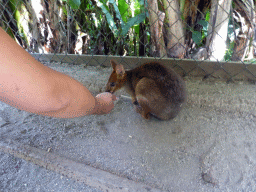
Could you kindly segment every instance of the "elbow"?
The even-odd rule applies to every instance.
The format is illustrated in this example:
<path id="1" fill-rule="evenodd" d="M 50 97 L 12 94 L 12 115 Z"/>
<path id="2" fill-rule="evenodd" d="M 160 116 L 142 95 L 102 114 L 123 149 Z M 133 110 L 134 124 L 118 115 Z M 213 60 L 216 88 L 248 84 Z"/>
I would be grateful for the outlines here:
<path id="1" fill-rule="evenodd" d="M 36 106 L 38 106 L 37 109 L 35 109 L 34 113 L 40 114 L 55 113 L 61 111 L 62 111 L 69 106 L 70 102 L 70 98 L 69 98 L 67 93 L 62 93 L 64 94 L 46 94 L 39 102 Z"/>
<path id="2" fill-rule="evenodd" d="M 60 96 L 52 96 L 48 98 L 50 99 L 46 99 L 45 104 L 43 109 L 45 112 L 62 111 L 70 105 L 70 98 L 66 97 L 68 96 L 62 95 L 58 95 Z"/>

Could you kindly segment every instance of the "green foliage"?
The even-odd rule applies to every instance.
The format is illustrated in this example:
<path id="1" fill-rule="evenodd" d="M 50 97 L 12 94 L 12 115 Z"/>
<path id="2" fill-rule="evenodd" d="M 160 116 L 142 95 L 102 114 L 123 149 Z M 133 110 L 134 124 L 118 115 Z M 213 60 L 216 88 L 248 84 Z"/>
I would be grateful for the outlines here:
<path id="1" fill-rule="evenodd" d="M 129 13 L 128 15 L 129 6 L 126 2 L 125 0 L 119 0 L 118 3 L 118 8 L 123 21 L 126 22 L 127 22 L 128 17 Z"/>
<path id="2" fill-rule="evenodd" d="M 138 0 L 135 0 L 134 3 L 135 16 L 136 15 L 137 15 L 141 13 L 141 7 L 143 7 Z"/>
<path id="3" fill-rule="evenodd" d="M 67 2 L 71 7 L 73 9 L 78 9 L 81 3 L 81 1 L 79 0 L 63 0 L 63 2 Z"/>
<path id="4" fill-rule="evenodd" d="M 10 0 L 9 5 L 11 9 L 14 14 L 13 15 L 17 23 L 18 31 L 19 35 L 24 41 L 28 42 L 28 37 L 27 35 L 29 30 L 28 26 L 28 22 L 30 21 L 24 19 L 24 18 L 28 13 L 26 8 L 23 2 L 19 0 Z"/>
<path id="5" fill-rule="evenodd" d="M 145 20 L 146 16 L 145 12 L 141 13 L 143 9 L 144 12 L 144 1 L 140 0 L 141 1 L 134 0 L 129 4 L 124 0 L 119 0 L 118 2 L 118 6 L 115 0 L 110 0 L 106 2 L 105 0 L 95 0 L 97 4 L 97 5 L 102 11 L 105 15 L 109 26 L 115 37 L 120 36 L 118 35 L 125 36 L 126 36 L 128 32 L 131 27 L 134 27 Z M 113 14 L 110 13 L 109 5 L 108 7 L 107 5 L 108 3 L 112 5 L 114 9 L 115 15 L 119 22 L 115 21 Z M 133 6 L 135 16 L 133 17 L 129 17 L 133 14 L 129 11 L 131 6 Z M 116 30 L 119 28 L 118 25 L 120 23 L 121 27 L 121 31 Z"/>
<path id="6" fill-rule="evenodd" d="M 85 11 L 91 9 L 93 9 L 94 6 L 93 5 L 91 1 L 92 0 L 82 0 L 80 5 L 79 8 L 80 10 Z"/>
<path id="7" fill-rule="evenodd" d="M 240 30 L 240 26 L 239 25 L 235 23 L 235 25 L 232 21 L 232 17 L 230 16 L 229 20 L 228 31 L 228 41 L 231 42 L 235 40 L 235 36 L 238 35 L 238 34 Z"/>
<path id="8" fill-rule="evenodd" d="M 127 23 L 123 26 L 121 35 L 124 36 L 128 33 L 128 31 L 132 26 L 137 25 L 145 20 L 146 16 L 146 14 L 144 13 L 142 13 L 134 17 L 129 19 Z"/>
<path id="9" fill-rule="evenodd" d="M 247 62 L 250 64 L 256 64 L 256 59 L 251 59 Z"/>
<path id="10" fill-rule="evenodd" d="M 236 34 L 237 36 L 240 30 L 240 28 L 238 24 L 234 24 L 232 20 L 232 16 L 230 16 L 229 21 L 228 29 L 227 40 L 227 45 L 228 49 L 226 51 L 224 58 L 225 61 L 231 61 L 231 57 L 232 57 L 234 51 L 233 51 L 235 43 L 235 40 Z"/>
<path id="11" fill-rule="evenodd" d="M 209 24 L 208 21 L 204 20 L 201 20 L 197 23 L 201 25 L 202 25 L 202 30 L 201 32 L 197 31 L 192 31 L 192 38 L 194 42 L 195 42 L 197 46 L 201 46 L 202 45 L 202 41 L 207 37 L 207 33 Z"/>
<path id="12" fill-rule="evenodd" d="M 202 40 L 202 37 L 201 32 L 197 31 L 193 31 L 192 34 L 192 38 L 193 40 L 196 44 L 197 45 L 201 44 Z"/>
<path id="13" fill-rule="evenodd" d="M 209 22 L 210 20 L 210 12 L 209 8 L 206 12 L 205 20 Z"/>
<path id="14" fill-rule="evenodd" d="M 235 42 L 236 41 L 234 41 L 230 43 L 229 46 L 229 47 L 226 51 L 224 58 L 225 61 L 231 61 L 231 60 L 233 53 Z"/>
<path id="15" fill-rule="evenodd" d="M 119 8 L 116 3 L 115 0 L 109 0 L 109 4 L 110 2 L 113 6 L 116 14 L 117 20 L 118 18 L 121 24 L 122 26 L 124 22 L 123 22 L 121 14 L 119 10 Z"/>
<path id="16" fill-rule="evenodd" d="M 118 32 L 118 31 L 114 21 L 113 17 L 110 12 L 108 6 L 107 6 L 105 1 L 103 0 L 99 1 L 101 0 L 95 0 L 98 7 L 101 8 L 106 17 L 108 23 L 111 30 L 116 37 Z"/>
<path id="17" fill-rule="evenodd" d="M 183 12 L 185 7 L 185 0 L 180 0 L 180 11 L 182 14 L 183 16 Z"/>
<path id="18" fill-rule="evenodd" d="M 209 23 L 207 20 L 201 20 L 198 22 L 201 26 L 202 24 L 203 29 L 202 27 L 202 39 L 206 38 L 207 36 L 208 29 Z"/>
<path id="19" fill-rule="evenodd" d="M 210 12 L 208 9 L 206 13 L 205 19 L 200 20 L 198 23 L 199 24 L 203 27 L 202 28 L 201 32 L 197 31 L 192 31 L 192 38 L 194 42 L 195 42 L 197 46 L 202 46 L 202 43 L 203 41 L 207 36 L 208 29 L 210 17 Z"/>

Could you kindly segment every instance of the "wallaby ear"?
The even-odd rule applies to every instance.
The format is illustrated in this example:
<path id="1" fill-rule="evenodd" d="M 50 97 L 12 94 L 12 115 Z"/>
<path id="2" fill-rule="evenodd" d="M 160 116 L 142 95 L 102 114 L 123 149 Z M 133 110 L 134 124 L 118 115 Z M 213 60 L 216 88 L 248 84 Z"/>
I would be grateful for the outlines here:
<path id="1" fill-rule="evenodd" d="M 113 60 L 112 60 L 110 61 L 114 71 L 117 73 L 117 77 L 118 79 L 122 79 L 123 78 L 125 73 L 125 70 L 123 66 L 124 65 L 118 64 Z"/>
<path id="2" fill-rule="evenodd" d="M 123 78 L 125 73 L 125 69 L 124 69 L 123 65 L 119 64 L 117 65 L 116 66 L 116 70 L 117 76 L 120 80 L 121 79 Z"/>
<path id="3" fill-rule="evenodd" d="M 114 71 L 116 68 L 117 63 L 113 60 L 110 60 L 111 65 Z"/>

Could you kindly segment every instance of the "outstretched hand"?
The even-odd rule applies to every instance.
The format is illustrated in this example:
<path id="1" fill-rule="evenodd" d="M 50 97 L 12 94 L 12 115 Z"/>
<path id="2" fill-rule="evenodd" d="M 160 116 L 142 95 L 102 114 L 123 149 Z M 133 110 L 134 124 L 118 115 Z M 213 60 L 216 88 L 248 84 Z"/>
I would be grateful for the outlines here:
<path id="1" fill-rule="evenodd" d="M 97 109 L 95 113 L 96 114 L 100 115 L 109 113 L 113 108 L 114 106 L 113 100 L 114 101 L 116 100 L 116 96 L 108 92 L 104 92 L 99 94 L 96 97 L 96 105 Z"/>

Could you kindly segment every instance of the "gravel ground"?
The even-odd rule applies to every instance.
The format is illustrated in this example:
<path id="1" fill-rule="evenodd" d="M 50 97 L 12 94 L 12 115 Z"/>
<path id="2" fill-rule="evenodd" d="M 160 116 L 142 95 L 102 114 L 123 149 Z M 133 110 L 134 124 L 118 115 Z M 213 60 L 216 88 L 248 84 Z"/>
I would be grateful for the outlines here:
<path id="1" fill-rule="evenodd" d="M 39 116 L 20 111 L 0 102 L 0 138 L 5 138 L 46 151 L 50 150 L 54 153 L 62 156 L 107 172 L 166 191 L 256 191 L 256 158 L 255 145 L 256 135 L 256 90 L 255 85 L 240 82 L 229 84 L 210 79 L 206 81 L 191 79 L 186 79 L 188 94 L 188 103 L 184 110 L 172 121 L 144 120 L 135 112 L 129 100 L 120 98 L 116 103 L 114 109 L 111 114 L 100 116 L 91 116 L 72 119 L 57 119 Z M 43 169 L 37 171 L 37 166 L 18 159 L 12 164 L 12 156 L 1 153 L 0 178 L 4 182 L 5 191 L 40 190 L 72 191 L 72 186 L 74 191 L 94 191 L 94 190 L 50 171 Z M 68 74 L 84 84 L 95 94 L 103 91 L 107 79 L 112 69 L 108 68 L 51 64 L 46 64 L 56 70 Z M 21 162 L 24 173 L 20 174 L 15 167 L 21 166 L 16 162 Z M 35 188 L 42 186 L 46 188 Z M 118 94 L 125 94 L 123 91 Z M 41 181 L 37 180 L 37 175 Z"/>
<path id="2" fill-rule="evenodd" d="M 0 192 L 15 192 L 13 191 L 21 192 L 37 192 L 35 191 L 42 192 L 73 192 L 81 191 L 90 192 L 101 192 L 100 190 L 89 187 L 81 183 L 71 179 L 52 171 L 50 171 L 19 158 L 17 158 L 12 155 L 0 152 Z"/>

